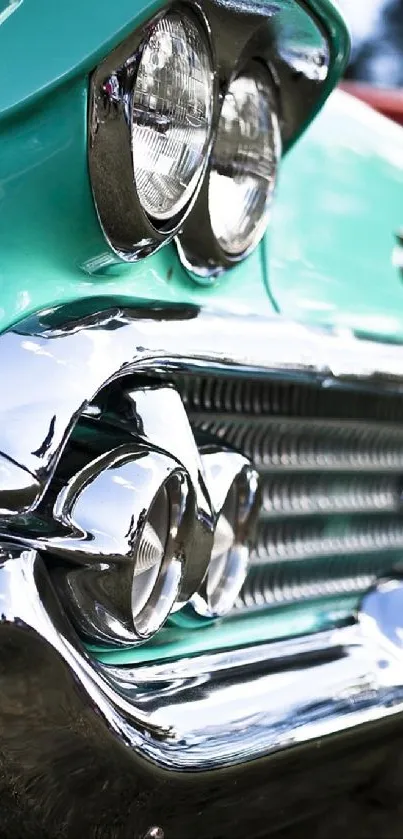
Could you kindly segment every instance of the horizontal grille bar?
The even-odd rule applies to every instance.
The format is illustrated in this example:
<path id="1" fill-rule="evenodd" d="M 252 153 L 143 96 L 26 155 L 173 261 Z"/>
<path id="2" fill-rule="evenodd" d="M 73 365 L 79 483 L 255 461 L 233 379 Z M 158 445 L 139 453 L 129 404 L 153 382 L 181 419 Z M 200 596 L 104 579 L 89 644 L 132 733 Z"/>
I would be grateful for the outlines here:
<path id="1" fill-rule="evenodd" d="M 194 427 L 225 442 L 250 457 L 259 471 L 316 471 L 320 469 L 339 471 L 388 471 L 403 473 L 403 429 L 394 425 L 334 420 L 307 420 L 279 419 L 217 415 L 205 417 L 200 414 L 190 414 Z"/>
<path id="2" fill-rule="evenodd" d="M 338 389 L 316 387 L 309 384 L 262 379 L 246 379 L 233 376 L 178 375 L 174 379 L 189 413 L 229 413 L 262 416 L 282 416 L 312 418 L 329 418 L 356 419 L 397 422 L 403 421 L 403 400 L 400 396 L 384 393 L 380 396 L 358 390 L 343 391 Z"/>
<path id="3" fill-rule="evenodd" d="M 297 521 L 289 520 L 279 523 L 260 522 L 255 549 L 252 556 L 252 562 L 262 564 L 279 560 L 285 561 L 353 554 L 403 549 L 403 518 L 399 517 L 372 520 L 370 516 L 358 522 L 346 522 L 344 518 L 340 521 L 334 518 L 327 521 Z"/>
<path id="4" fill-rule="evenodd" d="M 350 514 L 368 512 L 392 512 L 400 509 L 400 482 L 398 478 L 387 475 L 366 475 L 361 474 L 336 476 L 323 473 L 304 475 L 265 475 L 262 484 L 262 518 L 267 519 L 286 517 L 346 513 Z"/>
<path id="5" fill-rule="evenodd" d="M 349 558 L 343 557 L 321 567 L 317 562 L 315 567 L 308 563 L 293 563 L 291 568 L 280 563 L 274 563 L 267 567 L 252 567 L 235 605 L 236 612 L 252 609 L 287 605 L 310 599 L 357 593 L 362 593 L 372 585 L 380 571 L 379 564 L 374 558 L 363 559 L 362 568 L 359 573 Z"/>

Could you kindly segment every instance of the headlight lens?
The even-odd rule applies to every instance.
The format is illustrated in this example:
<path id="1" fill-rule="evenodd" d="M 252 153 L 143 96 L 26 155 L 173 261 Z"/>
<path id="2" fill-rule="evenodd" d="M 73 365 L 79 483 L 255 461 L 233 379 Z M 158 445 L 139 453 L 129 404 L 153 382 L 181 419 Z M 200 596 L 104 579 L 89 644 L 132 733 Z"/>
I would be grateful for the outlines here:
<path id="1" fill-rule="evenodd" d="M 204 165 L 210 136 L 213 101 L 213 74 L 209 48 L 204 33 L 193 18 L 172 11 L 159 20 L 143 49 L 132 96 L 132 148 L 135 182 L 141 206 L 149 216 L 160 221 L 173 217 L 186 205 L 192 195 Z"/>
<path id="2" fill-rule="evenodd" d="M 255 245 L 263 234 L 274 189 L 278 162 L 281 151 L 280 133 L 277 115 L 273 106 L 272 83 L 270 75 L 264 66 L 255 62 L 233 80 L 224 99 L 212 156 L 212 162 L 209 180 L 209 213 L 213 232 L 222 250 L 230 257 L 238 257 Z"/>
<path id="3" fill-rule="evenodd" d="M 158 492 L 147 514 L 139 543 L 136 552 L 131 594 L 132 617 L 135 630 L 139 637 L 146 639 L 155 633 L 165 621 L 172 607 L 179 588 L 182 575 L 182 561 L 177 555 L 177 536 L 184 512 L 187 492 L 183 473 L 174 473 Z"/>
<path id="4" fill-rule="evenodd" d="M 245 579 L 248 566 L 250 552 L 246 544 L 238 544 L 236 532 L 239 502 L 238 495 L 238 480 L 232 485 L 216 525 L 214 543 L 206 581 L 206 599 L 211 615 L 221 616 L 230 611 Z"/>

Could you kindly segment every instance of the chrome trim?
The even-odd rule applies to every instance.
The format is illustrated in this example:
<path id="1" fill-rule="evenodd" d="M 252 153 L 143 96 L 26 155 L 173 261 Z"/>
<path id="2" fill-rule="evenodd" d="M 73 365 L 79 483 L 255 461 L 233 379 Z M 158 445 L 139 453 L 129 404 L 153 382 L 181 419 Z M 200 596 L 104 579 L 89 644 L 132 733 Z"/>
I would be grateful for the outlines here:
<path id="1" fill-rule="evenodd" d="M 192 213 L 188 216 L 176 238 L 177 249 L 181 262 L 195 282 L 202 285 L 211 285 L 217 276 L 246 258 L 258 245 L 264 234 L 269 221 L 270 210 L 275 197 L 275 192 L 282 151 L 282 142 L 279 118 L 281 114 L 281 99 L 280 92 L 277 88 L 270 68 L 268 55 L 265 63 L 254 61 L 253 41 L 245 48 L 242 63 L 236 66 L 227 83 L 227 96 L 230 91 L 231 82 L 245 74 L 250 75 L 263 87 L 263 77 L 266 82 L 265 93 L 269 99 L 272 123 L 273 147 L 271 180 L 266 183 L 267 192 L 264 212 L 256 223 L 252 241 L 239 253 L 228 253 L 219 242 L 211 220 L 211 208 L 210 175 L 216 164 L 215 155 L 217 133 L 219 129 L 222 107 L 226 98 L 222 99 L 220 112 L 218 116 L 217 126 L 205 177 L 197 199 L 197 205 Z M 236 177 L 236 167 L 241 164 L 234 159 L 232 176 Z M 250 53 L 249 60 L 245 61 L 245 53 Z M 225 206 L 221 205 L 221 213 L 225 213 Z"/>
<path id="2" fill-rule="evenodd" d="M 214 370 L 219 373 L 273 377 L 321 384 L 327 387 L 353 385 L 378 392 L 403 393 L 403 346 L 378 343 L 356 337 L 348 330 L 315 329 L 276 317 L 230 315 L 190 306 L 166 308 L 164 304 L 129 309 L 110 299 L 86 301 L 87 314 L 83 314 L 83 304 L 48 310 L 25 320 L 0 337 L 0 355 L 8 361 L 0 368 L 0 514 L 6 523 L 12 516 L 34 510 L 43 496 L 69 437 L 79 417 L 102 387 L 134 372 L 161 375 L 177 372 Z"/>
<path id="3" fill-rule="evenodd" d="M 312 117 L 328 92 L 331 64 L 342 62 L 341 56 L 331 56 L 330 42 L 334 40 L 336 26 L 345 50 L 347 35 L 340 22 L 332 21 L 333 31 L 328 31 L 329 19 L 294 0 L 284 0 L 280 3 L 257 3 L 253 0 L 190 0 L 186 2 L 167 0 L 161 12 L 144 23 L 98 65 L 91 77 L 88 125 L 88 160 L 96 209 L 110 252 L 96 254 L 84 265 L 88 272 L 108 273 L 112 261 L 135 261 L 148 255 L 176 236 L 179 254 L 192 279 L 200 283 L 212 281 L 212 275 L 234 263 L 217 245 L 209 220 L 207 195 L 208 187 L 207 166 L 219 116 L 221 98 L 227 90 L 236 68 L 242 69 L 250 60 L 257 60 L 266 66 L 273 80 L 273 105 L 278 113 L 283 148 L 287 149 Z M 195 191 L 184 211 L 163 225 L 148 217 L 141 207 L 135 187 L 130 137 L 131 90 L 144 39 L 155 21 L 171 9 L 181 9 L 195 17 L 203 30 L 211 53 L 214 76 L 211 136 Z"/>
<path id="4" fill-rule="evenodd" d="M 82 636 L 95 644 L 132 645 L 147 640 L 159 630 L 172 611 L 178 612 L 178 620 L 183 623 L 179 610 L 186 604 L 198 614 L 198 621 L 222 616 L 231 610 L 244 582 L 251 550 L 250 539 L 259 508 L 258 475 L 245 456 L 216 444 L 203 445 L 200 455 L 180 394 L 170 385 L 145 383 L 133 389 L 107 393 L 83 415 L 87 423 L 81 423 L 40 504 L 32 515 L 9 521 L 0 519 L 0 534 L 50 556 L 49 569 L 66 610 Z M 225 545 L 217 545 L 223 528 L 227 530 Z"/>
<path id="5" fill-rule="evenodd" d="M 144 516 L 144 505 L 148 506 L 169 473 L 181 474 L 187 490 L 180 516 L 183 522 L 178 535 L 180 546 L 178 552 L 183 558 L 180 586 L 177 591 L 176 608 L 180 608 L 198 589 L 204 577 L 210 560 L 213 541 L 213 525 L 215 514 L 197 446 L 181 398 L 174 388 L 159 384 L 123 391 L 120 396 L 121 411 L 105 416 L 101 411 L 97 418 L 104 429 L 109 427 L 115 435 L 123 431 L 128 440 L 132 439 L 137 450 L 131 445 L 122 448 L 140 463 L 129 465 L 133 475 L 130 479 L 137 495 L 128 499 L 123 491 L 122 506 L 128 503 L 123 516 L 124 522 L 115 521 L 113 512 L 117 499 L 110 494 L 111 487 L 105 486 L 105 470 L 115 458 L 115 452 L 108 452 L 71 478 L 57 499 L 54 509 L 54 518 L 65 526 L 71 525 L 69 512 L 63 508 L 71 506 L 70 496 L 74 499 L 89 471 L 98 470 L 102 491 L 98 501 L 82 499 L 82 517 L 92 528 L 91 520 L 95 518 L 96 524 L 92 529 L 102 535 L 83 542 L 81 537 L 55 537 L 48 533 L 32 538 L 28 531 L 23 540 L 31 546 L 80 561 L 92 554 L 99 562 L 124 557 L 132 553 L 132 524 Z M 110 517 L 109 537 L 102 531 L 101 518 L 106 515 Z M 97 489 L 93 480 L 87 490 L 87 495 L 96 497 Z M 239 457 L 230 453 L 230 459 Z M 93 513 L 94 508 L 103 512 Z M 244 463 L 249 465 L 249 461 L 245 458 Z M 10 527 L 8 536 L 13 535 Z"/>
<path id="6" fill-rule="evenodd" d="M 329 389 L 270 378 L 226 376 L 198 373 L 172 377 L 184 401 L 195 435 L 209 435 L 249 458 L 260 473 L 263 492 L 263 508 L 260 514 L 247 578 L 235 606 L 236 614 L 264 608 L 268 629 L 278 615 L 278 606 L 311 599 L 312 614 L 325 616 L 325 596 L 344 595 L 346 618 L 358 601 L 359 593 L 365 591 L 378 577 L 390 572 L 401 554 L 403 542 L 402 498 L 403 446 L 403 402 L 401 397 L 365 392 L 357 388 Z M 332 621 L 342 618 L 338 609 L 332 613 Z"/>
<path id="7" fill-rule="evenodd" d="M 124 784 L 136 769 L 147 773 L 145 757 L 162 770 L 199 773 L 247 762 L 357 726 L 403 713 L 403 583 L 398 579 L 382 582 L 363 599 L 356 625 L 289 641 L 211 654 L 166 663 L 129 667 L 110 667 L 97 663 L 84 651 L 61 608 L 43 564 L 36 552 L 3 543 L 0 573 L 1 618 L 0 623 L 0 664 L 3 676 L 0 697 L 0 723 L 2 731 L 2 755 L 12 762 L 16 759 L 22 777 L 35 765 L 43 801 L 47 802 L 48 783 L 57 800 L 65 801 L 65 780 L 70 768 L 67 757 L 71 754 L 82 775 L 106 750 L 108 767 L 113 767 L 115 783 Z M 63 763 L 62 778 L 53 774 L 55 758 Z M 72 725 L 72 720 L 86 718 L 85 725 Z M 13 726 L 8 725 L 10 706 L 13 710 Z M 68 798 L 73 812 L 79 801 Z M 104 785 L 107 802 L 109 784 Z"/>
<path id="8" fill-rule="evenodd" d="M 63 534 L 56 536 L 26 536 L 24 541 L 71 562 L 68 568 L 56 565 L 52 577 L 70 616 L 83 635 L 95 643 L 135 644 L 145 640 L 158 631 L 168 616 L 178 596 L 188 555 L 182 548 L 192 523 L 188 510 L 189 491 L 187 474 L 173 458 L 164 453 L 138 447 L 122 445 L 90 462 L 69 481 L 57 497 L 54 510 L 54 521 L 60 523 Z M 166 529 L 161 541 L 161 553 L 149 568 L 141 561 L 150 551 L 146 530 L 152 510 L 162 492 L 168 509 Z"/>
<path id="9" fill-rule="evenodd" d="M 171 620 L 181 626 L 189 626 L 225 615 L 232 609 L 247 575 L 251 551 L 250 547 L 260 507 L 259 477 L 246 457 L 231 450 L 224 450 L 216 445 L 204 445 L 201 449 L 201 457 L 206 483 L 209 490 L 214 512 L 214 539 L 207 571 L 197 592 L 193 593 L 188 602 Z"/>
<path id="10" fill-rule="evenodd" d="M 264 7 L 250 0 L 241 0 L 235 4 L 232 0 L 205 0 L 203 6 L 209 19 L 220 94 L 214 122 L 213 144 L 208 165 L 196 200 L 192 209 L 175 238 L 179 257 L 191 280 L 200 285 L 211 285 L 217 276 L 243 259 L 256 247 L 264 229 L 260 227 L 253 243 L 241 254 L 232 257 L 219 245 L 211 224 L 209 208 L 209 180 L 215 140 L 222 103 L 232 81 L 255 61 L 264 66 L 271 82 L 270 95 L 272 109 L 277 118 L 276 143 L 279 162 L 283 151 L 287 150 L 312 115 L 312 109 L 322 100 L 332 62 L 328 33 L 308 7 L 291 0 L 268 4 Z M 227 26 L 223 26 L 219 13 L 219 6 L 227 12 Z"/>
<path id="11" fill-rule="evenodd" d="M 210 488 L 206 484 L 204 470 L 189 421 L 180 396 L 174 388 L 158 386 L 147 386 L 124 392 L 129 408 L 126 414 L 123 426 L 131 434 L 135 428 L 135 436 L 156 450 L 163 449 L 176 459 L 186 470 L 194 497 L 192 514 L 187 543 L 184 549 L 188 560 L 185 564 L 182 580 L 177 600 L 177 608 L 188 601 L 201 584 L 209 564 L 213 542 L 214 505 L 212 505 Z M 115 415 L 114 420 L 117 426 L 122 425 L 122 421 Z"/>
<path id="12" fill-rule="evenodd" d="M 90 85 L 89 120 L 88 131 L 88 160 L 94 199 L 100 222 L 107 242 L 118 257 L 124 261 L 133 262 L 150 254 L 172 239 L 187 215 L 197 195 L 197 189 L 206 167 L 212 139 L 213 117 L 216 95 L 216 86 L 208 22 L 196 2 L 188 6 L 180 3 L 169 3 L 167 7 L 138 29 L 106 57 L 93 73 Z M 211 62 L 211 120 L 209 134 L 201 163 L 193 180 L 193 190 L 184 207 L 171 218 L 159 222 L 149 217 L 142 207 L 137 193 L 132 151 L 132 128 L 133 112 L 132 93 L 145 41 L 149 39 L 153 28 L 167 12 L 182 10 L 194 20 L 203 39 Z"/>

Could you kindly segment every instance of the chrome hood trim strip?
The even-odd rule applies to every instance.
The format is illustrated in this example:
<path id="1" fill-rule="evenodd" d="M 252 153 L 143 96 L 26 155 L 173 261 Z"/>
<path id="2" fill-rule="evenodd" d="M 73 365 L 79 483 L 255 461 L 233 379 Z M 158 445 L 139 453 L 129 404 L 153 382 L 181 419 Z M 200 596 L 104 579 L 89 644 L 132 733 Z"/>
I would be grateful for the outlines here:
<path id="1" fill-rule="evenodd" d="M 0 337 L 0 352 L 3 362 L 0 372 L 1 405 L 0 414 L 0 513 L 12 515 L 34 509 L 46 489 L 67 439 L 81 412 L 104 385 L 132 372 L 161 373 L 167 371 L 209 370 L 269 376 L 316 382 L 326 386 L 349 385 L 398 393 L 403 392 L 403 346 L 383 344 L 355 337 L 351 332 L 314 329 L 276 317 L 270 318 L 223 313 L 186 306 L 167 307 L 161 304 L 128 308 L 113 300 L 94 299 L 86 302 L 86 313 L 82 307 L 66 306 L 46 311 L 24 321 Z"/>
<path id="2" fill-rule="evenodd" d="M 398 580 L 385 582 L 365 596 L 357 625 L 292 641 L 206 655 L 187 660 L 130 668 L 102 667 L 86 654 L 59 604 L 42 561 L 36 552 L 3 543 L 0 547 L 0 594 L 2 603 L 0 625 L 0 667 L 3 674 L 0 701 L 2 752 L 12 761 L 16 759 L 21 772 L 34 764 L 40 774 L 45 799 L 49 779 L 56 794 L 63 799 L 64 789 L 55 789 L 45 770 L 56 758 L 63 761 L 63 781 L 70 772 L 68 757 L 72 757 L 82 773 L 97 761 L 97 754 L 107 751 L 107 765 L 121 784 L 138 771 L 147 774 L 147 760 L 164 771 L 201 773 L 243 763 L 353 727 L 403 713 L 403 655 L 402 640 L 403 584 Z M 7 717 L 13 707 L 12 726 Z M 84 729 L 76 720 L 86 720 Z"/>

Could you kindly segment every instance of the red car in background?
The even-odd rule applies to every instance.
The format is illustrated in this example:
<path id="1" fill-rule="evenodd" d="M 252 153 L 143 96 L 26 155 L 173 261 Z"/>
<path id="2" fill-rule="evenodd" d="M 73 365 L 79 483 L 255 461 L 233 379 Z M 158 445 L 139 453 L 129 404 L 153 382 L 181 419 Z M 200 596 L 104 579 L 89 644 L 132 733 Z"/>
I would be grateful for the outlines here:
<path id="1" fill-rule="evenodd" d="M 348 22 L 352 37 L 352 48 L 351 61 L 342 87 L 398 123 L 403 124 L 403 0 L 339 0 L 339 4 Z"/>
<path id="2" fill-rule="evenodd" d="M 403 90 L 396 90 L 385 88 L 374 87 L 369 84 L 347 80 L 340 86 L 345 90 L 365 102 L 384 115 L 403 125 Z"/>

